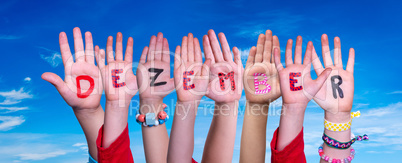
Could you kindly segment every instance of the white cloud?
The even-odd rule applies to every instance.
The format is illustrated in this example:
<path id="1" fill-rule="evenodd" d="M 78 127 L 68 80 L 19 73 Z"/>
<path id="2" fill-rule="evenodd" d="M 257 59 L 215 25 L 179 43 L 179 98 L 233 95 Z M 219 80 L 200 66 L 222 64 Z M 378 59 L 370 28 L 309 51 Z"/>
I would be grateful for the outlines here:
<path id="1" fill-rule="evenodd" d="M 0 40 L 13 40 L 22 38 L 23 37 L 11 35 L 0 35 Z"/>
<path id="2" fill-rule="evenodd" d="M 24 91 L 24 87 L 21 87 L 18 91 L 14 90 L 2 92 L 0 92 L 0 96 L 4 97 L 5 99 L 4 101 L 0 102 L 0 105 L 9 105 L 16 104 L 21 102 L 21 100 L 26 99 L 32 98 L 33 96 L 30 92 L 26 92 Z"/>
<path id="3" fill-rule="evenodd" d="M 61 62 L 62 64 L 62 61 L 61 54 L 58 52 L 47 48 L 41 47 L 37 47 L 44 50 L 46 54 L 40 54 L 40 57 L 49 63 L 52 67 L 57 67 Z"/>
<path id="4" fill-rule="evenodd" d="M 386 94 L 402 94 L 402 91 L 394 91 L 392 92 Z"/>
<path id="5" fill-rule="evenodd" d="M 86 146 L 88 144 L 86 143 L 77 143 L 73 144 L 73 146 L 78 147 L 82 146 Z"/>
<path id="6" fill-rule="evenodd" d="M 21 125 L 24 121 L 25 123 L 25 120 L 23 116 L 0 116 L 0 122 L 3 122 L 1 123 L 0 124 L 0 131 L 6 131 L 11 129 L 15 127 L 16 126 Z"/>
<path id="7" fill-rule="evenodd" d="M 4 113 L 18 112 L 16 111 L 26 110 L 29 108 L 27 107 L 0 107 L 0 111 L 4 111 L 5 112 L 0 112 L 1 113 L 6 114 Z"/>
<path id="8" fill-rule="evenodd" d="M 398 102 L 398 103 L 387 105 L 389 106 L 373 109 L 371 109 L 366 113 L 365 114 L 366 117 L 381 117 L 387 115 L 393 114 L 395 112 L 399 109 L 402 109 L 402 102 Z"/>
<path id="9" fill-rule="evenodd" d="M 60 151 L 56 151 L 47 153 L 26 153 L 16 155 L 19 156 L 21 160 L 43 160 L 49 158 L 55 157 L 67 154 L 67 152 L 63 150 L 58 150 Z"/>
<path id="10" fill-rule="evenodd" d="M 24 81 L 29 82 L 31 81 L 31 78 L 30 77 L 26 77 L 25 79 L 24 77 Z"/>

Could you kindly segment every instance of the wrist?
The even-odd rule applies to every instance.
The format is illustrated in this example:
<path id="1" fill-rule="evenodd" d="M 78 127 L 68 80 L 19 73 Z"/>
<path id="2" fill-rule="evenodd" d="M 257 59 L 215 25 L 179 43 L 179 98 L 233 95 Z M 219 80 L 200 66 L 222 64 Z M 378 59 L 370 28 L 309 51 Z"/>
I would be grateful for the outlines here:
<path id="1" fill-rule="evenodd" d="M 268 116 L 269 110 L 269 103 L 258 103 L 248 102 L 247 100 L 246 105 L 245 114 L 253 116 L 258 116 L 262 115 L 264 116 Z"/>
<path id="2" fill-rule="evenodd" d="M 282 105 L 282 114 L 285 115 L 303 115 L 303 117 L 307 106 L 307 104 L 303 103 L 294 103 L 290 104 L 284 103 Z"/>
<path id="3" fill-rule="evenodd" d="M 334 113 L 327 111 L 325 113 L 325 119 L 328 121 L 335 123 L 345 123 L 351 120 L 351 114 L 350 110 L 349 112 L 340 112 Z"/>
<path id="4" fill-rule="evenodd" d="M 140 99 L 140 112 L 141 114 L 152 113 L 158 113 L 163 110 L 163 99 Z"/>
<path id="5" fill-rule="evenodd" d="M 76 107 L 72 107 L 73 110 L 75 114 L 84 115 L 89 115 L 98 114 L 101 110 L 103 113 L 103 109 L 101 105 L 99 103 L 99 105 L 93 108 L 84 108 L 86 109 Z"/>

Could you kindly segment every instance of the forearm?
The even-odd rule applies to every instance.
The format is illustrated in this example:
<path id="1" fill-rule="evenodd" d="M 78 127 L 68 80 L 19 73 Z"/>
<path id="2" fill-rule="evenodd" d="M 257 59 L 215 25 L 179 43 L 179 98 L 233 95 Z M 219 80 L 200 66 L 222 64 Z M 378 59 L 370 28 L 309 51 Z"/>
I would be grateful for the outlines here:
<path id="1" fill-rule="evenodd" d="M 177 102 L 170 137 L 169 147 L 168 154 L 168 162 L 176 163 L 179 162 L 189 162 L 192 158 L 193 151 L 194 147 L 194 127 L 197 110 L 200 101 L 193 101 L 191 102 Z"/>
<path id="2" fill-rule="evenodd" d="M 330 147 L 324 143 L 323 149 L 324 153 L 326 156 L 330 156 L 331 158 L 342 159 L 347 158 L 350 154 L 350 148 L 346 149 L 337 149 Z M 325 119 L 330 122 L 337 123 L 346 123 L 350 121 L 351 119 L 351 113 L 349 112 L 341 112 L 334 114 L 326 111 L 325 114 Z M 341 142 L 347 142 L 351 140 L 351 129 L 350 129 L 343 131 L 331 131 L 325 128 L 324 132 L 326 135 Z M 327 162 L 322 159 L 319 161 L 324 163 Z"/>
<path id="3" fill-rule="evenodd" d="M 106 110 L 104 128 L 104 132 L 102 143 L 102 147 L 107 148 L 116 140 L 126 127 L 127 126 L 128 112 L 129 103 L 121 104 L 119 104 L 119 101 L 106 101 L 106 107 L 105 112 Z"/>
<path id="4" fill-rule="evenodd" d="M 269 103 L 263 104 L 251 103 L 247 102 L 245 112 L 241 139 L 240 154 L 240 163 L 247 163 L 251 162 L 256 163 L 262 162 L 261 163 L 265 162 L 266 144 L 266 130 L 267 122 L 269 107 Z"/>
<path id="5" fill-rule="evenodd" d="M 236 102 L 217 104 L 219 103 L 215 103 L 215 107 L 213 119 L 211 125 L 205 144 L 202 161 L 203 162 L 211 163 L 216 162 L 222 163 L 231 162 L 234 148 L 235 139 L 238 108 L 238 101 L 234 101 Z"/>
<path id="6" fill-rule="evenodd" d="M 146 162 L 151 163 L 157 163 L 166 162 L 167 154 L 168 149 L 169 139 L 166 128 L 165 123 L 157 126 L 149 127 L 142 126 L 142 132 L 144 148 L 146 160 Z M 158 101 L 150 100 L 145 100 L 141 99 L 140 104 L 140 108 L 141 114 L 151 113 L 155 113 L 156 116 L 160 111 L 164 110 L 163 109 L 163 104 L 162 99 Z"/>
<path id="7" fill-rule="evenodd" d="M 91 156 L 96 160 L 97 160 L 97 149 L 96 140 L 98 136 L 99 129 L 100 129 L 104 122 L 104 113 L 103 109 L 101 105 L 98 105 L 100 106 L 96 109 L 88 111 L 88 109 L 86 110 L 73 109 L 75 110 L 74 112 L 82 128 L 86 138 L 88 146 L 88 150 Z"/>
<path id="8" fill-rule="evenodd" d="M 307 104 L 286 104 L 284 103 L 282 107 L 281 117 L 280 120 L 277 144 L 277 150 L 280 151 L 282 150 L 293 141 L 295 137 L 299 134 L 303 127 L 304 118 L 305 110 L 307 106 Z"/>

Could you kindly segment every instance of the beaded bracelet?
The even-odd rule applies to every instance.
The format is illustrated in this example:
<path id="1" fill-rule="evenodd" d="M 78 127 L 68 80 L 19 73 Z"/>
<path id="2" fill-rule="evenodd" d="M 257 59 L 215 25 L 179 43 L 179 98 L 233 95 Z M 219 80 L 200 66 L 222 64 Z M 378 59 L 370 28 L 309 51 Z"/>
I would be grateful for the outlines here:
<path id="1" fill-rule="evenodd" d="M 351 115 L 351 120 L 349 122 L 345 123 L 336 123 L 330 122 L 325 119 L 324 120 L 324 124 L 325 128 L 331 131 L 343 131 L 347 130 L 351 127 L 352 119 L 356 117 L 360 117 L 360 111 L 356 111 L 358 112 L 352 112 Z"/>
<path id="2" fill-rule="evenodd" d="M 331 147 L 339 149 L 348 149 L 354 142 L 359 141 L 365 141 L 369 140 L 369 138 L 365 133 L 363 136 L 359 136 L 359 135 L 355 137 L 348 142 L 340 142 L 328 136 L 324 133 L 322 137 L 322 138 L 325 143 L 326 144 Z"/>
<path id="3" fill-rule="evenodd" d="M 323 143 L 318 149 L 319 156 L 324 160 L 330 163 L 352 163 L 350 162 L 354 159 L 355 153 L 355 151 L 352 146 L 351 150 L 350 156 L 346 157 L 348 158 L 340 159 L 334 159 L 330 157 L 325 155 L 323 151 Z"/>
<path id="4" fill-rule="evenodd" d="M 155 113 L 146 113 L 145 115 L 141 114 L 140 114 L 139 110 L 137 110 L 136 119 L 137 123 L 138 123 L 141 125 L 151 127 L 161 125 L 166 122 L 169 118 L 169 117 L 166 112 L 167 111 L 167 107 L 166 104 L 163 104 L 163 106 L 164 110 L 163 110 L 158 113 L 158 118 L 160 119 L 156 119 L 156 117 Z"/>

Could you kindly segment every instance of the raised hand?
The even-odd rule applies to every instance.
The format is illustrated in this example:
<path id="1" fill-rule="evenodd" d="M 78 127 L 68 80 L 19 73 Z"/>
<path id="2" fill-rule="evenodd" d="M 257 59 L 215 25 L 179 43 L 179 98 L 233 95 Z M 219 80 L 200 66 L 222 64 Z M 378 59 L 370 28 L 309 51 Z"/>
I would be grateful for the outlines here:
<path id="1" fill-rule="evenodd" d="M 302 36 L 297 37 L 295 52 L 294 61 L 293 63 L 292 56 L 292 45 L 293 41 L 290 39 L 288 40 L 286 48 L 285 57 L 286 68 L 284 68 L 280 61 L 280 56 L 279 49 L 276 48 L 274 51 L 274 58 L 275 64 L 278 70 L 283 101 L 284 104 L 295 104 L 303 106 L 307 106 L 308 102 L 315 96 L 317 92 L 325 81 L 332 69 L 326 69 L 318 76 L 316 80 L 312 80 L 310 72 L 311 68 L 311 62 L 313 47 L 312 42 L 308 42 L 306 53 L 302 64 Z"/>
<path id="2" fill-rule="evenodd" d="M 204 64 L 202 64 L 202 55 L 198 38 L 193 38 L 193 34 L 189 33 L 188 37 L 184 36 L 182 42 L 182 46 L 177 46 L 175 53 L 174 72 L 175 85 L 176 89 L 178 102 L 190 102 L 194 101 L 199 100 L 204 96 L 207 90 L 209 81 L 209 73 L 208 69 L 212 60 L 206 60 Z"/>
<path id="3" fill-rule="evenodd" d="M 168 42 L 166 38 L 163 38 L 163 33 L 158 33 L 157 37 L 152 36 L 150 42 L 149 47 L 145 47 L 143 50 L 137 70 L 137 77 L 138 85 L 140 92 L 140 99 L 143 100 L 147 99 L 152 100 L 156 100 L 160 101 L 174 89 L 174 82 L 173 78 L 170 78 L 170 54 Z"/>
<path id="4" fill-rule="evenodd" d="M 92 36 L 90 32 L 85 32 L 85 51 L 84 48 L 82 36 L 80 29 L 77 26 L 73 31 L 74 37 L 75 63 L 71 53 L 66 34 L 67 33 L 61 32 L 59 38 L 60 47 L 65 73 L 64 81 L 57 75 L 53 73 L 47 72 L 42 75 L 42 78 L 54 85 L 69 106 L 76 110 L 86 109 L 91 110 L 97 110 L 100 106 L 100 101 L 103 91 L 103 87 L 100 72 L 98 68 L 94 63 L 94 54 Z"/>
<path id="5" fill-rule="evenodd" d="M 104 83 L 105 91 L 106 98 L 107 102 L 117 102 L 119 101 L 121 105 L 128 105 L 132 97 L 136 94 L 138 90 L 137 85 L 137 81 L 136 77 L 133 73 L 132 69 L 133 51 L 133 38 L 129 37 L 127 43 L 124 61 L 123 58 L 123 35 L 119 32 L 116 37 L 116 45 L 115 56 L 114 58 L 113 43 L 113 37 L 109 36 L 107 40 L 106 51 L 107 58 L 103 49 L 99 50 L 99 46 L 95 46 L 95 55 L 97 59 L 97 63 L 101 71 Z M 105 65 L 105 57 L 106 57 L 107 65 Z"/>
<path id="6" fill-rule="evenodd" d="M 257 47 L 252 46 L 246 65 L 244 79 L 244 83 L 246 98 L 248 102 L 255 103 L 269 103 L 279 98 L 281 94 L 280 89 L 279 79 L 278 72 L 275 66 L 273 57 L 271 58 L 273 54 L 273 49 L 278 48 L 279 50 L 279 41 L 277 36 L 272 36 L 272 30 L 267 30 L 265 34 L 260 34 L 257 43 Z"/>
<path id="7" fill-rule="evenodd" d="M 233 58 L 230 49 L 229 45 L 224 34 L 219 32 L 218 38 L 219 36 L 221 47 L 215 33 L 213 30 L 209 30 L 207 35 L 204 36 L 203 41 L 204 52 L 206 58 L 211 60 L 210 75 L 208 89 L 206 96 L 218 103 L 234 102 L 239 100 L 241 96 L 243 88 L 242 79 L 244 69 L 241 62 L 240 53 L 237 47 L 233 47 L 234 60 Z"/>
<path id="8" fill-rule="evenodd" d="M 73 31 L 74 37 L 75 63 L 71 53 L 66 34 L 67 33 L 61 32 L 59 38 L 60 47 L 65 73 L 64 81 L 57 75 L 53 73 L 47 72 L 42 75 L 42 78 L 54 85 L 67 104 L 71 106 L 82 128 L 87 139 L 88 146 L 90 155 L 97 160 L 97 150 L 96 141 L 99 129 L 104 123 L 104 112 L 100 104 L 100 100 L 103 92 L 103 86 L 99 69 L 94 63 L 94 54 L 92 36 L 90 32 L 85 32 L 85 50 L 84 48 L 83 41 L 80 29 L 77 26 Z"/>
<path id="9" fill-rule="evenodd" d="M 345 112 L 350 113 L 352 108 L 354 91 L 354 79 L 353 75 L 354 63 L 355 52 L 352 47 L 349 51 L 349 58 L 345 71 L 343 68 L 340 38 L 335 36 L 334 41 L 334 62 L 332 61 L 330 51 L 328 40 L 328 36 L 324 33 L 321 38 L 322 48 L 322 54 L 324 62 L 325 68 L 331 68 L 332 72 L 331 73 L 325 82 L 323 86 L 318 92 L 314 98 L 314 101 L 325 110 L 334 114 L 336 114 L 339 112 Z M 312 61 L 315 72 L 319 75 L 323 73 L 324 68 L 320 61 L 317 54 L 313 48 L 313 61 Z"/>

